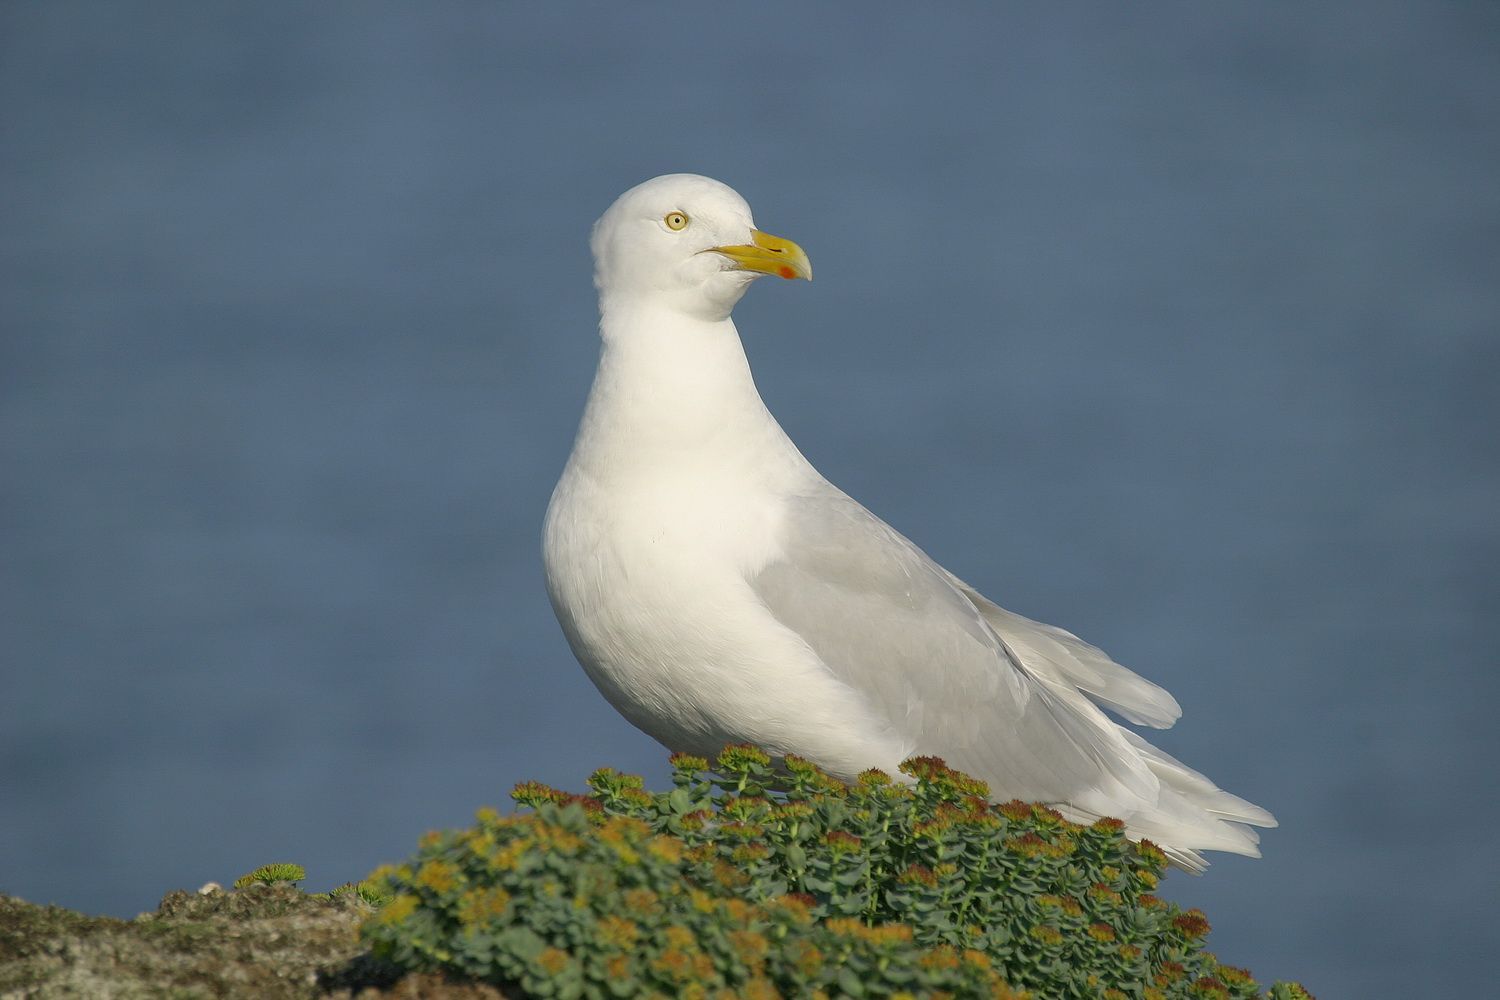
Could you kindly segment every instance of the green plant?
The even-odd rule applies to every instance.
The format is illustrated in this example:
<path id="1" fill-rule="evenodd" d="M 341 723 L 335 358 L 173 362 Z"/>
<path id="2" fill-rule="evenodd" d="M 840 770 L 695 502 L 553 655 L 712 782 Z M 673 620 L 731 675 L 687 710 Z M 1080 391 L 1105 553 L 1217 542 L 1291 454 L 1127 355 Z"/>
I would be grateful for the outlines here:
<path id="1" fill-rule="evenodd" d="M 275 863 L 262 866 L 235 880 L 233 887 L 240 890 L 257 884 L 296 883 L 306 879 L 305 869 L 300 865 L 289 863 Z"/>
<path id="2" fill-rule="evenodd" d="M 370 879 L 366 879 L 357 883 L 349 882 L 337 886 L 325 893 L 317 894 L 322 898 L 336 900 L 346 897 L 355 898 L 373 907 L 380 907 L 389 902 L 391 898 L 383 883 Z"/>
<path id="3" fill-rule="evenodd" d="M 731 746 L 715 762 L 675 755 L 673 791 L 649 793 L 639 778 L 604 769 L 590 777 L 591 794 L 577 797 L 531 782 L 517 787 L 512 797 L 535 811 L 506 817 L 481 809 L 475 828 L 427 835 L 412 860 L 372 875 L 393 897 L 362 929 L 377 954 L 408 968 L 452 972 L 497 983 L 519 984 L 529 995 L 566 997 L 1009 996 L 1028 989 L 1040 997 L 1128 1000 L 1241 1000 L 1261 993 L 1247 972 L 1221 964 L 1202 947 L 1208 921 L 1151 896 L 1167 862 L 1158 848 L 1129 842 L 1115 819 L 1079 827 L 1046 808 L 1018 802 L 991 805 L 985 785 L 928 757 L 903 764 L 908 784 L 871 771 L 849 786 L 804 761 L 788 757 L 778 769 L 759 749 Z"/>

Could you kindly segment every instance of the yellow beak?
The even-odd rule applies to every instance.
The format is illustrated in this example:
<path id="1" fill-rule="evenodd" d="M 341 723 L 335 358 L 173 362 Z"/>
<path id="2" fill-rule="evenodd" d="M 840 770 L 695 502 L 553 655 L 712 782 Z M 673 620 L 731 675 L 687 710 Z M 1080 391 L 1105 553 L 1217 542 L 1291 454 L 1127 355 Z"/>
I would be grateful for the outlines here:
<path id="1" fill-rule="evenodd" d="M 724 255 L 737 265 L 737 269 L 777 275 L 786 279 L 801 278 L 812 281 L 812 268 L 806 253 L 793 241 L 757 230 L 751 230 L 753 244 L 712 247 L 710 251 Z"/>

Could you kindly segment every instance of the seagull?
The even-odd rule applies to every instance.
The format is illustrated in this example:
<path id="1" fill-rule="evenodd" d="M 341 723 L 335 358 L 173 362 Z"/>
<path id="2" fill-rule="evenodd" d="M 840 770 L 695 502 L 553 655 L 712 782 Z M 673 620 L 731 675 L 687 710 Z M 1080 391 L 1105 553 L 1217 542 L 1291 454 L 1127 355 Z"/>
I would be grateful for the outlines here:
<path id="1" fill-rule="evenodd" d="M 1109 717 L 1106 710 L 1135 725 L 1166 729 L 1181 715 L 1174 697 L 1069 632 L 1007 611 L 940 566 L 917 546 L 826 480 L 806 459 L 767 409 L 757 390 L 731 311 L 753 281 L 767 275 L 812 281 L 812 264 L 797 243 L 756 229 L 747 201 L 722 182 L 692 174 L 667 174 L 622 194 L 594 226 L 591 243 L 601 319 L 599 363 L 570 456 L 550 500 L 542 534 L 548 595 L 572 651 L 599 691 L 628 721 L 670 749 L 711 758 L 728 744 L 752 744 L 777 757 L 796 755 L 847 781 L 872 767 L 894 775 L 908 757 L 933 756 L 987 783 L 994 799 L 1044 802 L 1075 822 L 1117 817 L 1131 838 L 1153 840 L 1179 868 L 1201 873 L 1206 849 L 1259 857 L 1257 827 L 1275 826 L 1271 813 L 1228 792 Z"/>

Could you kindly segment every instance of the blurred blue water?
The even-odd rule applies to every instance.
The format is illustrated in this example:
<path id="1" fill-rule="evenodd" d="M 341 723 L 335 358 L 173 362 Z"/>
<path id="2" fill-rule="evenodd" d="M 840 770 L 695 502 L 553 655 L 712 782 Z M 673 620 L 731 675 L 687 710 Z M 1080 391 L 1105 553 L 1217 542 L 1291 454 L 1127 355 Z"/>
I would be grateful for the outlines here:
<path id="1" fill-rule="evenodd" d="M 587 228 L 620 190 L 657 173 L 685 169 L 718 176 L 747 195 L 762 225 L 809 248 L 818 283 L 755 288 L 737 313 L 767 403 L 824 473 L 1004 605 L 1076 630 L 1177 693 L 1187 716 L 1161 744 L 1281 817 L 1260 862 L 1229 858 L 1168 894 L 1209 911 L 1221 957 L 1338 997 L 1482 994 L 1497 865 L 1493 842 L 1500 475 L 1496 395 L 1500 361 L 1500 64 L 1493 4 L 1203 5 L 856 13 L 769 1 L 750 8 L 356 4 L 8 3 L 0 15 L 0 891 L 100 912 L 132 915 L 172 888 L 230 879 L 270 859 L 305 863 L 317 888 L 357 877 L 531 776 L 573 788 L 603 762 L 663 778 L 662 751 L 615 716 L 573 663 L 542 594 L 536 535 L 589 383 L 596 349 Z"/>

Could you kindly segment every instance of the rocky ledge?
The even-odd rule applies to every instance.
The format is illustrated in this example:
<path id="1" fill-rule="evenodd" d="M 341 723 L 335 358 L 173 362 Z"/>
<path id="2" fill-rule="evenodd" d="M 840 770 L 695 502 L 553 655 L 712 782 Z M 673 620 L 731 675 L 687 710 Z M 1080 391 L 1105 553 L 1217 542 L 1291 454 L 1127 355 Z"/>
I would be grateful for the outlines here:
<path id="1" fill-rule="evenodd" d="M 289 885 L 273 883 L 228 892 L 212 885 L 197 893 L 176 890 L 165 896 L 157 910 L 129 920 L 92 916 L 0 895 L 0 1000 L 80 998 L 91 1000 L 133 1000 L 137 998 L 280 1000 L 378 1000 L 384 998 L 455 1000 L 499 1000 L 507 994 L 484 984 L 448 982 L 437 976 L 405 974 L 373 959 L 358 938 L 358 925 L 371 911 L 370 905 L 351 894 L 333 897 L 306 894 Z"/>

